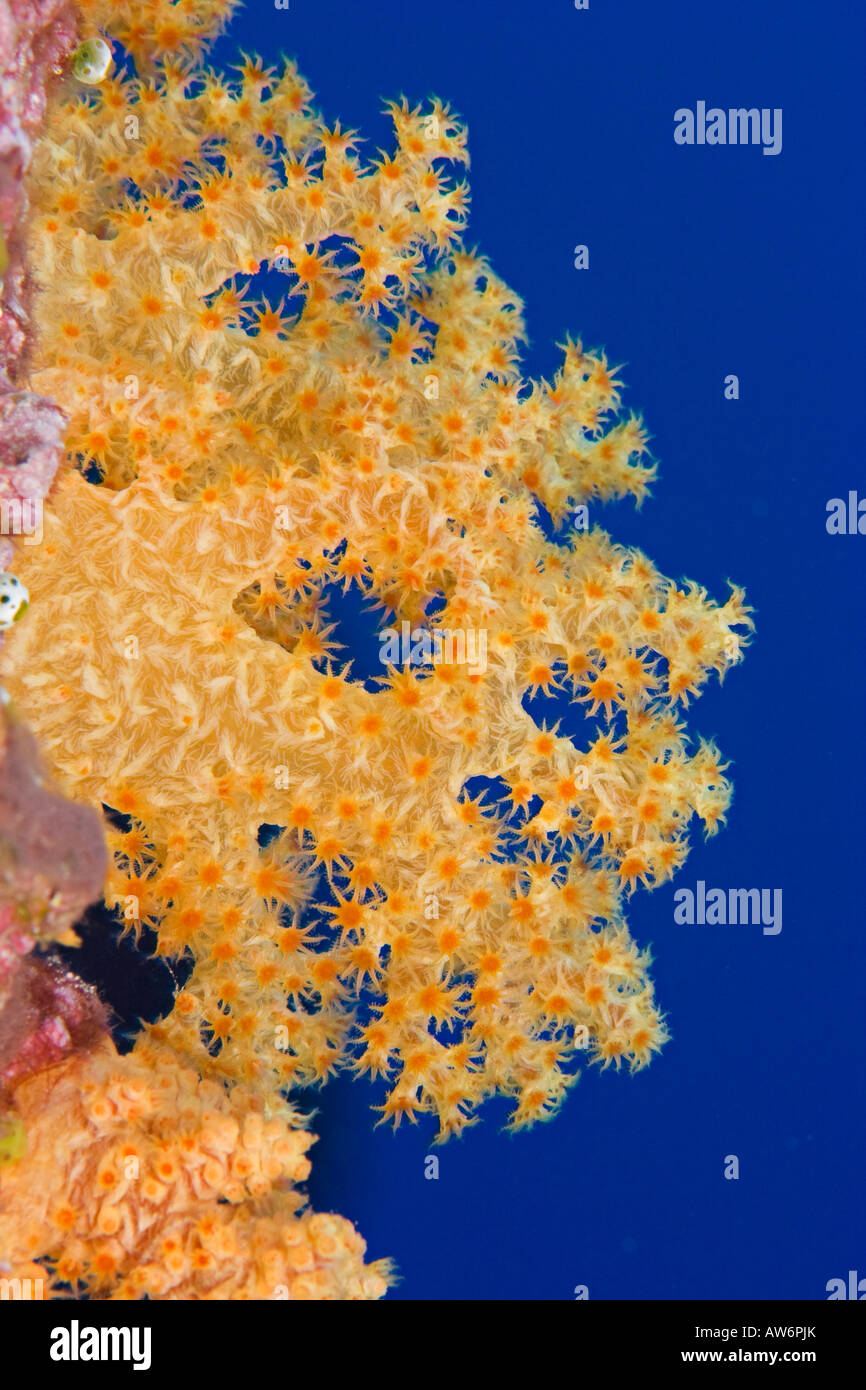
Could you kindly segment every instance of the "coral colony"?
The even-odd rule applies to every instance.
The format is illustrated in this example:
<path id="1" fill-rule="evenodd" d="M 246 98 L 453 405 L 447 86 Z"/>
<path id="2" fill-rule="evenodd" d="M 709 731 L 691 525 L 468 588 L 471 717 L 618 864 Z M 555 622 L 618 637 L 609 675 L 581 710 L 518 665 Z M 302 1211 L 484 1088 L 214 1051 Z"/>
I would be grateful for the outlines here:
<path id="1" fill-rule="evenodd" d="M 14 320 L 28 344 L 8 378 L 24 453 L 3 462 L 5 476 L 38 456 L 23 494 L 46 496 L 41 537 L 19 536 L 8 564 L 30 604 L 5 634 L 4 872 L 0 932 L 0 1273 L 44 1283 L 45 1297 L 377 1298 L 387 1290 L 389 1265 L 364 1265 L 364 1243 L 347 1221 L 303 1207 L 311 1138 L 286 1096 L 343 1068 L 385 1079 L 384 1118 L 434 1116 L 441 1138 L 462 1130 L 489 1096 L 509 1097 L 513 1127 L 550 1117 L 585 1063 L 643 1068 L 667 1037 L 646 967 L 622 914 L 631 891 L 669 881 L 685 858 L 691 817 L 715 833 L 731 796 L 718 750 L 688 740 L 681 713 L 712 671 L 722 675 L 747 641 L 752 620 L 737 589 L 720 607 L 696 584 L 678 585 L 599 529 L 570 526 L 576 508 L 646 492 L 654 474 L 640 420 L 619 414 L 619 379 L 603 357 L 570 340 L 552 383 L 521 379 L 521 302 L 461 240 L 468 212 L 466 132 L 446 105 L 393 103 L 394 148 L 362 159 L 355 133 L 321 121 L 296 67 L 242 56 L 228 77 L 204 66 L 203 53 L 231 13 L 234 0 L 86 0 L 77 21 L 49 0 L 33 7 L 62 51 L 28 70 L 34 85 L 61 63 L 38 140 L 23 151 L 24 189 L 3 227 L 16 255 Z M 73 938 L 75 917 L 101 892 L 128 930 L 187 971 L 170 1014 L 141 1030 L 131 1053 L 117 1054 L 97 994 L 37 948 Z M 340 590 L 362 595 L 389 633 L 377 681 L 354 676 L 327 610 Z M 547 695 L 583 713 L 581 739 L 529 715 Z M 16 4 L 7 1 L 11 50 L 28 42 Z M 537 522 L 539 501 L 558 529 L 553 540 Z"/>

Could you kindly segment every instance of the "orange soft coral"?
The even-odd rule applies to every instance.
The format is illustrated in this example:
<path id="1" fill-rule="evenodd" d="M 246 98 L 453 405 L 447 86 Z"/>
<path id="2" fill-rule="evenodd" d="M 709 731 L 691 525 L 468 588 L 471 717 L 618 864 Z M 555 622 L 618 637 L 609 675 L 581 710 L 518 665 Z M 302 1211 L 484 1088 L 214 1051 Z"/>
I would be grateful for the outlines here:
<path id="1" fill-rule="evenodd" d="M 18 557 L 33 608 L 7 643 L 2 676 L 36 728 L 54 772 L 68 794 L 123 814 L 108 893 L 131 923 L 155 926 L 162 953 L 191 953 L 196 967 L 172 1014 L 152 1033 L 212 1071 L 262 1089 L 319 1079 L 344 1062 L 389 1077 L 388 1116 L 434 1112 L 444 1134 L 461 1128 L 488 1094 L 512 1096 L 515 1125 L 545 1117 L 560 1103 L 581 1056 L 641 1067 L 666 1037 L 646 967 L 621 918 L 624 893 L 669 879 L 684 858 L 691 816 L 716 830 L 731 795 L 715 748 L 691 748 L 677 711 L 738 653 L 751 622 L 739 590 L 718 607 L 696 586 L 679 587 L 596 528 L 552 544 L 533 519 L 533 496 L 559 521 L 587 500 L 644 495 L 654 473 L 639 420 L 616 420 L 620 382 L 605 358 L 569 341 L 554 382 L 520 382 L 521 305 L 486 262 L 459 244 L 466 213 L 464 131 L 445 106 L 394 106 L 395 153 L 365 167 L 350 136 L 322 125 L 293 66 L 267 73 L 249 61 L 232 84 L 195 70 L 156 32 L 170 5 L 134 6 L 136 55 L 155 81 L 116 75 L 94 92 L 60 97 L 39 154 L 34 253 L 43 289 L 34 388 L 54 395 L 70 416 L 69 452 L 87 471 L 68 471 L 46 516 L 44 542 Z M 485 636 L 485 663 L 384 664 L 378 691 L 339 670 L 324 590 L 355 582 L 394 622 Z M 587 731 L 579 743 L 533 721 L 524 697 L 560 690 L 585 706 Z M 248 274 L 265 264 L 287 272 L 278 306 L 252 299 Z M 499 810 L 466 788 L 477 777 L 505 792 Z M 258 843 L 262 824 L 282 828 L 267 850 Z M 372 991 L 373 1009 L 357 1015 L 360 989 Z"/>

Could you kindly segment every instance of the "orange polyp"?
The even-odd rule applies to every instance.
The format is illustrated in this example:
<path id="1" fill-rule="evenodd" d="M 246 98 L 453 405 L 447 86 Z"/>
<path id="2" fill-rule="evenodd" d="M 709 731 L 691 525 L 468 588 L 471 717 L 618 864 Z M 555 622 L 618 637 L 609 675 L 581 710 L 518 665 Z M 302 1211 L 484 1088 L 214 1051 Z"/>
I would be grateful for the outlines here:
<path id="1" fill-rule="evenodd" d="M 440 862 L 439 869 L 439 877 L 448 882 L 452 881 L 457 875 L 459 871 L 459 863 L 455 856 L 447 856 Z"/>
<path id="2" fill-rule="evenodd" d="M 190 936 L 196 933 L 201 927 L 204 920 L 204 916 L 202 912 L 195 908 L 187 908 L 182 911 L 178 918 L 178 925 L 181 932 L 186 936 Z"/>
<path id="3" fill-rule="evenodd" d="M 312 967 L 311 972 L 312 978 L 319 984 L 329 983 L 335 979 L 337 974 L 337 968 L 335 963 L 327 957 L 317 957 Z"/>
<path id="4" fill-rule="evenodd" d="M 386 818 L 379 818 L 372 823 L 372 835 L 373 843 L 378 847 L 382 847 L 388 844 L 392 837 L 394 828 L 392 822 Z"/>
<path id="5" fill-rule="evenodd" d="M 631 851 L 622 862 L 619 869 L 620 877 L 633 886 L 635 881 L 646 874 L 649 869 L 645 858 L 640 852 Z"/>
<path id="6" fill-rule="evenodd" d="M 451 955 L 457 949 L 460 939 L 459 934 L 454 928 L 448 927 L 441 932 L 438 940 L 439 948 L 444 955 Z"/>
<path id="7" fill-rule="evenodd" d="M 500 956 L 494 953 L 487 953 L 478 963 L 478 970 L 480 974 L 497 973 L 503 968 L 503 962 Z"/>
<path id="8" fill-rule="evenodd" d="M 223 872 L 222 868 L 218 862 L 211 860 L 203 864 L 199 872 L 199 879 L 203 886 L 207 888 L 213 887 L 220 883 L 223 876 Z"/>
<path id="9" fill-rule="evenodd" d="M 329 909 L 334 915 L 335 924 L 339 926 L 343 931 L 354 931 L 359 927 L 364 917 L 363 909 L 354 901 L 348 900 L 340 903 L 336 909 Z"/>
<path id="10" fill-rule="evenodd" d="M 593 699 L 601 703 L 610 702 L 615 698 L 617 689 L 615 682 L 608 678 L 600 675 L 590 686 L 589 692 Z"/>

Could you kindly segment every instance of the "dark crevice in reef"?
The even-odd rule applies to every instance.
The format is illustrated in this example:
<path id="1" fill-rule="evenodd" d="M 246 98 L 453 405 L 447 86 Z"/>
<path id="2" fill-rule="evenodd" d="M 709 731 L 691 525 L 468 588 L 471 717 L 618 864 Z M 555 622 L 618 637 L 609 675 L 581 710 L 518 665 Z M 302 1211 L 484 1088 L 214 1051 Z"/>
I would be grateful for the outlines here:
<path id="1" fill-rule="evenodd" d="M 191 974 L 192 962 L 165 959 L 155 955 L 156 933 L 142 929 L 137 944 L 133 934 L 125 931 L 116 914 L 102 904 L 94 904 L 74 925 L 81 944 L 74 947 L 55 946 L 52 954 L 83 980 L 96 988 L 102 1001 L 109 1011 L 109 1021 L 118 1052 L 130 1051 L 142 1023 L 157 1021 L 171 1010 L 175 993 Z"/>

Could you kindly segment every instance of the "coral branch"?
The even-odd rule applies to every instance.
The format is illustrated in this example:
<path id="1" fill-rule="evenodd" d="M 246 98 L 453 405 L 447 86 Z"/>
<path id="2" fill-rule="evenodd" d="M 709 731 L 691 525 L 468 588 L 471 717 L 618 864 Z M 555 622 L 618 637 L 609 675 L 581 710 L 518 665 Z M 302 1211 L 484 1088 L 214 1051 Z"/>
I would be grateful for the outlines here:
<path id="1" fill-rule="evenodd" d="M 578 506 L 628 494 L 641 501 L 654 474 L 641 421 L 618 415 L 620 379 L 605 357 L 569 341 L 553 383 L 520 380 L 521 304 L 484 260 L 464 250 L 466 138 L 459 121 L 444 105 L 392 105 L 395 151 L 365 165 L 352 134 L 323 125 L 296 70 L 246 60 L 231 82 L 195 65 L 191 32 L 205 15 L 218 24 L 222 7 L 180 6 L 153 4 L 88 9 L 96 21 L 118 14 L 147 79 L 124 72 L 58 98 L 38 157 L 33 249 L 40 284 L 40 349 L 31 381 L 69 413 L 71 458 L 46 519 L 45 544 L 21 551 L 15 567 L 35 603 L 8 643 L 2 668 L 68 794 L 128 817 L 110 836 L 116 860 L 108 891 L 134 925 L 155 928 L 164 955 L 192 953 L 197 966 L 171 1017 L 153 1031 L 203 1069 L 263 1090 L 320 1079 L 345 1063 L 389 1078 L 388 1116 L 434 1112 L 445 1135 L 462 1127 L 491 1093 L 512 1096 L 518 1126 L 553 1113 L 584 1059 L 643 1067 L 667 1036 L 641 952 L 629 938 L 622 907 L 635 886 L 667 882 L 685 858 L 692 817 L 717 830 L 731 795 L 717 749 L 690 743 L 678 715 L 714 671 L 723 676 L 747 640 L 751 620 L 739 590 L 718 606 L 696 585 L 678 586 L 594 527 L 553 544 L 532 518 L 535 497 L 561 522 Z M 389 638 L 377 692 L 333 669 L 326 589 L 355 583 L 397 626 L 432 628 L 414 660 Z M 529 717 L 527 697 L 570 692 L 584 719 L 574 739 Z M 255 270 L 282 269 L 287 291 L 278 305 L 255 297 Z M 258 842 L 263 823 L 282 828 L 267 851 Z"/>
<path id="2" fill-rule="evenodd" d="M 39 1259 L 52 1287 L 106 1297 L 378 1297 L 387 1287 L 387 1267 L 364 1268 L 362 1241 L 341 1218 L 298 1214 L 308 1140 L 278 1097 L 286 1086 L 320 1081 L 341 1065 L 387 1078 L 384 1118 L 436 1116 L 442 1138 L 470 1123 L 487 1096 L 508 1095 L 515 1127 L 551 1116 L 586 1061 L 640 1069 L 668 1036 L 648 975 L 649 957 L 630 937 L 624 915 L 632 891 L 669 881 L 686 857 L 692 821 L 715 833 L 732 795 L 719 750 L 689 736 L 680 716 L 707 681 L 737 663 L 753 626 L 741 591 L 716 604 L 699 585 L 666 580 L 642 554 L 577 521 L 608 498 L 644 498 L 656 473 L 641 420 L 620 413 L 620 379 L 605 355 L 568 340 L 552 382 L 521 379 L 522 305 L 483 258 L 464 249 L 466 131 L 446 105 L 391 104 L 395 149 L 366 163 L 353 133 L 324 125 L 295 66 L 245 59 L 231 80 L 203 66 L 204 49 L 234 8 L 211 0 L 87 0 L 87 22 L 119 39 L 135 64 L 59 90 L 33 162 L 31 247 L 38 335 L 9 447 L 27 452 L 37 489 L 48 483 L 58 422 L 38 398 L 52 399 L 68 421 L 68 463 L 50 496 L 41 544 L 18 548 L 14 566 L 33 603 L 7 639 L 0 669 L 64 793 L 107 814 L 113 862 L 105 895 L 134 933 L 155 930 L 161 954 L 195 962 L 171 1012 L 122 1059 L 99 1033 L 98 1010 L 60 978 L 25 974 L 4 1071 L 31 1148 L 1 1179 L 0 1236 L 20 1277 Z M 372 683 L 341 667 L 329 603 L 351 586 L 387 616 Z M 52 881 L 45 924 L 54 936 L 77 894 Z M 26 953 L 9 920 L 0 941 L 10 962 Z M 562 532 L 555 543 L 536 520 L 540 501 Z M 261 297 L 262 270 L 283 275 L 279 294 Z M 39 863 L 37 824 L 23 863 Z"/>

